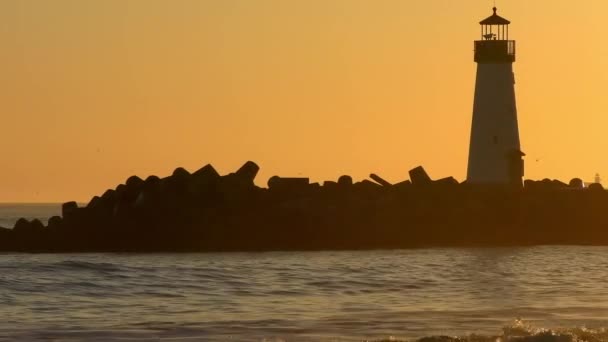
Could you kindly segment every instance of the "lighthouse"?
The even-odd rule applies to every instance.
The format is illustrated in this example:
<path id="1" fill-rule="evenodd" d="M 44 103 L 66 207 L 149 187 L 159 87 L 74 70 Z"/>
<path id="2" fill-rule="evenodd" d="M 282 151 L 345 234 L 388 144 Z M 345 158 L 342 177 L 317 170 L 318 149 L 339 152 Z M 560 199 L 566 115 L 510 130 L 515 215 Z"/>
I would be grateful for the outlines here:
<path id="1" fill-rule="evenodd" d="M 509 39 L 509 29 L 510 21 L 498 15 L 496 7 L 493 7 L 493 15 L 480 22 L 481 28 L 481 39 L 474 42 L 474 59 L 477 64 L 477 71 L 470 142 L 467 176 L 467 182 L 471 184 L 505 186 L 521 187 L 524 172 L 523 155 L 520 145 L 515 92 L 515 81 L 513 69 L 513 64 L 516 59 L 516 42 Z"/>

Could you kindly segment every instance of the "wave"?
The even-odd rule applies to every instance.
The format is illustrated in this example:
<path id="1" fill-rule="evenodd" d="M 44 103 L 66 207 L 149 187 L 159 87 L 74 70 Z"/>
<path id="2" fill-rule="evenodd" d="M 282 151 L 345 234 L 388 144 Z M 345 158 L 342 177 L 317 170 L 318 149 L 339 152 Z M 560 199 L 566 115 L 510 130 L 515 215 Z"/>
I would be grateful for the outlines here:
<path id="1" fill-rule="evenodd" d="M 32 271 L 43 271 L 54 272 L 63 271 L 84 272 L 82 271 L 105 273 L 111 273 L 124 271 L 124 267 L 113 263 L 72 260 L 65 260 L 61 261 L 55 262 L 35 263 L 27 265 Z"/>
<path id="2" fill-rule="evenodd" d="M 510 325 L 502 329 L 503 333 L 498 336 L 486 336 L 473 334 L 468 336 L 460 337 L 439 336 L 425 337 L 417 340 L 417 342 L 608 342 L 608 332 L 605 328 L 595 329 L 591 329 L 584 327 L 552 329 L 542 328 L 537 328 L 524 322 L 522 319 L 518 318 Z M 391 338 L 387 340 L 374 342 L 396 342 L 399 340 Z"/>

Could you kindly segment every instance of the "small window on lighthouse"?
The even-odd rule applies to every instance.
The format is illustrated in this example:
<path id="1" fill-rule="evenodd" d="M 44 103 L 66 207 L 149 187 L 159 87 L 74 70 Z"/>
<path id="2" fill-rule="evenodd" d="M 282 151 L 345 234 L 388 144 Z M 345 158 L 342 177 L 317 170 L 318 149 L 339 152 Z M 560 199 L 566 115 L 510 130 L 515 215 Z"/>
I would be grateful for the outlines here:
<path id="1" fill-rule="evenodd" d="M 494 136 L 493 138 L 493 142 L 496 146 L 498 143 L 498 136 Z"/>

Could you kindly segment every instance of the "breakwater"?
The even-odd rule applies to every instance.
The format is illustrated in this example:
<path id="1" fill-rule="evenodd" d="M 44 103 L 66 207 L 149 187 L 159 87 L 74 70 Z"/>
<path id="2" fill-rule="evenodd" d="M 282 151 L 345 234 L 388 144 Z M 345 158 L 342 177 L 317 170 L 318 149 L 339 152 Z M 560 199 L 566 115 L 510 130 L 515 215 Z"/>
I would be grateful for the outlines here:
<path id="1" fill-rule="evenodd" d="M 163 178 L 152 176 L 145 179 L 135 176 L 128 178 L 125 183 L 92 198 L 86 206 L 80 207 L 74 202 L 64 203 L 61 216 L 52 217 L 47 224 L 37 220 L 20 219 L 12 229 L 0 228 L 0 251 L 51 252 L 83 252 L 232 251 L 386 249 L 457 246 L 597 245 L 608 245 L 608 193 L 598 183 L 586 189 L 578 178 L 566 183 L 555 180 L 526 181 L 523 187 L 486 187 L 457 182 L 453 177 L 433 181 L 421 166 L 410 171 L 408 180 L 393 185 L 374 173 L 369 180 L 354 183 L 350 176 L 342 176 L 337 180 L 311 184 L 307 178 L 270 177 L 267 188 L 257 187 L 254 182 L 260 167 L 252 162 L 247 162 L 233 174 L 221 175 L 209 164 L 192 173 L 182 168 L 176 169 L 171 176 Z"/>

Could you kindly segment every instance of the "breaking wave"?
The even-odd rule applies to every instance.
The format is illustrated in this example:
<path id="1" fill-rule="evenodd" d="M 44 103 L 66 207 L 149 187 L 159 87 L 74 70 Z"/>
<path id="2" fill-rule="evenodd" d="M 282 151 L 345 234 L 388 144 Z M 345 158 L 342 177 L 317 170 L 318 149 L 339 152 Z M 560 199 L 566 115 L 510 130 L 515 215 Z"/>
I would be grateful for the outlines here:
<path id="1" fill-rule="evenodd" d="M 583 327 L 550 329 L 534 327 L 518 318 L 511 325 L 504 327 L 501 335 L 495 336 L 488 336 L 471 334 L 471 335 L 459 337 L 439 336 L 426 337 L 416 340 L 418 342 L 604 342 L 608 341 L 608 332 L 605 328 L 595 329 L 591 329 Z M 396 342 L 400 340 L 394 338 L 390 338 L 381 342 Z M 409 342 L 407 339 L 402 341 Z"/>

